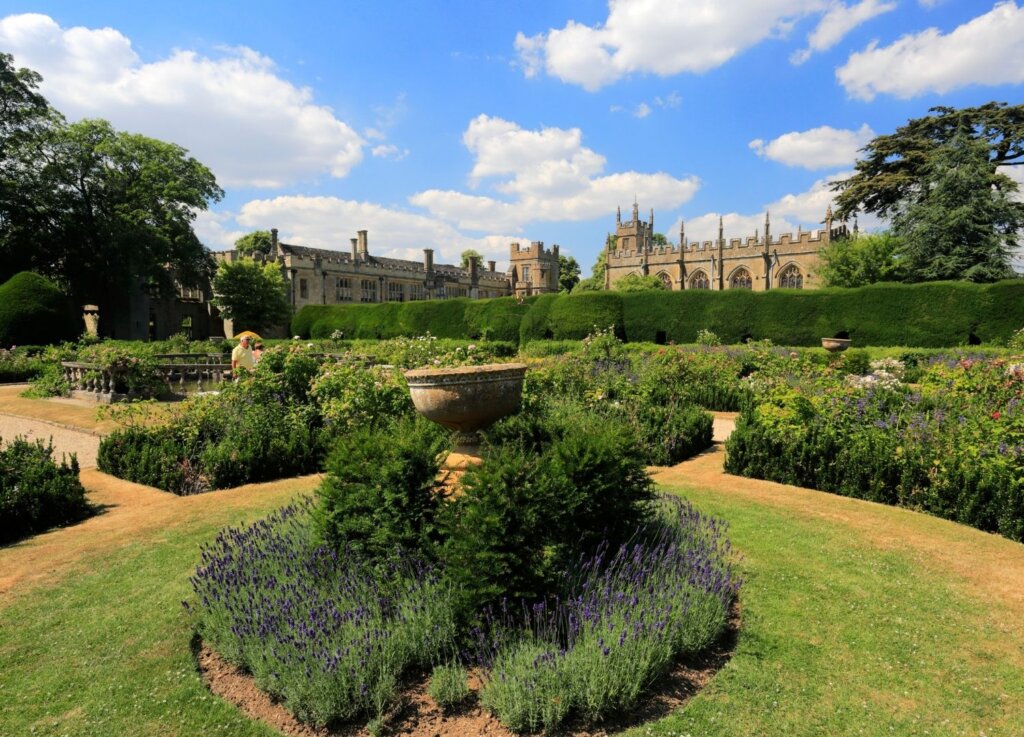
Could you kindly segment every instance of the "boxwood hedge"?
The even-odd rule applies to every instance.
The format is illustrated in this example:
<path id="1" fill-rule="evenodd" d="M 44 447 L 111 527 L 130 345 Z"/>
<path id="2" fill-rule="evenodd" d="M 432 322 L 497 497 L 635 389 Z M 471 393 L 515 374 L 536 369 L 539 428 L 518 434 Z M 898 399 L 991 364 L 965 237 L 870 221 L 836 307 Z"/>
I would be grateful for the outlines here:
<path id="1" fill-rule="evenodd" d="M 857 289 L 782 290 L 759 293 L 741 290 L 718 292 L 691 290 L 679 292 L 591 292 L 574 295 L 548 294 L 518 302 L 513 298 L 305 307 L 293 318 L 292 332 L 303 337 L 329 337 L 334 330 L 342 330 L 348 338 L 384 338 L 429 333 L 442 337 L 477 339 L 483 337 L 527 343 L 534 340 L 570 340 L 584 337 L 595 328 L 614 326 L 616 335 L 628 341 L 692 343 L 701 329 L 711 330 L 727 343 L 766 338 L 783 345 L 818 345 L 821 337 L 848 336 L 858 345 L 936 347 L 1005 341 L 1024 324 L 1024 280 L 1018 278 L 985 286 L 962 281 L 915 284 L 882 283 Z"/>
<path id="2" fill-rule="evenodd" d="M 67 297 L 55 284 L 44 277 L 31 272 L 19 272 L 0 286 L 0 346 L 31 344 L 35 345 L 57 343 L 77 337 L 82 330 L 80 320 L 75 320 Z"/>

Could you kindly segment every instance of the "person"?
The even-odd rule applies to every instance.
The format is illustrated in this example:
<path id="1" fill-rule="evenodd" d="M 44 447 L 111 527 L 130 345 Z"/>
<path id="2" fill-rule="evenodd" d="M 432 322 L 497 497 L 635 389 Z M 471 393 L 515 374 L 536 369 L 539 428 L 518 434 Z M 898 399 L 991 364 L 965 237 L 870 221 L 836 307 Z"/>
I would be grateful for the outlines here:
<path id="1" fill-rule="evenodd" d="M 256 341 L 253 347 L 253 357 L 254 365 L 260 361 L 262 355 L 263 349 L 263 345 L 260 341 Z"/>
<path id="2" fill-rule="evenodd" d="M 239 374 L 241 369 L 252 371 L 254 365 L 254 357 L 249 345 L 250 339 L 249 335 L 244 335 L 240 338 L 239 345 L 234 348 L 232 352 L 231 362 L 232 372 L 236 377 Z"/>

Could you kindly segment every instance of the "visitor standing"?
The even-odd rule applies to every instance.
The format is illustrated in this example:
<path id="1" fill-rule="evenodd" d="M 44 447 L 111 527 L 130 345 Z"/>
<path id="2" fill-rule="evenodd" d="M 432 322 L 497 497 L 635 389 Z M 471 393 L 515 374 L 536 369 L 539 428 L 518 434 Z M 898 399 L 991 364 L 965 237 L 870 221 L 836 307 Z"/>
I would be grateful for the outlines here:
<path id="1" fill-rule="evenodd" d="M 231 364 L 233 374 L 237 376 L 242 368 L 251 372 L 254 366 L 254 358 L 252 350 L 250 348 L 250 336 L 244 335 L 240 338 L 239 345 L 233 348 Z"/>
<path id="2" fill-rule="evenodd" d="M 263 345 L 260 341 L 256 341 L 253 347 L 253 357 L 254 365 L 258 363 L 261 358 L 263 350 Z"/>

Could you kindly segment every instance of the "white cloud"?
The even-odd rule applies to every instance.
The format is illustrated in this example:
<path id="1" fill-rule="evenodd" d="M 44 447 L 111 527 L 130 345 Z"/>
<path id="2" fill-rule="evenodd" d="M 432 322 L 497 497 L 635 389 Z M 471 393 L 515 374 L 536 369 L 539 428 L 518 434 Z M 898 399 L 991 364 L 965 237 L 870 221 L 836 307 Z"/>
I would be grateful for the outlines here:
<path id="1" fill-rule="evenodd" d="M 412 195 L 410 202 L 461 228 L 495 232 L 518 231 L 524 223 L 542 221 L 579 221 L 607 215 L 610 202 L 630 202 L 637 192 L 654 207 L 673 208 L 689 200 L 700 186 L 697 177 L 677 178 L 665 173 L 645 174 L 632 171 L 604 175 L 605 158 L 582 144 L 582 132 L 578 129 L 545 128 L 538 130 L 523 130 L 516 123 L 499 118 L 481 115 L 470 122 L 462 140 L 476 158 L 470 177 L 470 186 L 478 187 L 487 179 L 496 193 L 513 199 L 502 199 L 487 195 L 472 195 L 457 191 L 432 189 Z"/>
<path id="2" fill-rule="evenodd" d="M 406 158 L 410 154 L 410 149 L 401 149 L 397 146 L 393 144 L 381 144 L 371 148 L 371 153 L 374 157 L 387 159 L 391 159 L 395 161 L 400 161 Z"/>
<path id="3" fill-rule="evenodd" d="M 651 111 L 651 107 L 646 103 L 640 103 L 634 110 L 632 114 L 635 117 L 641 119 L 645 118 L 650 115 Z"/>
<path id="4" fill-rule="evenodd" d="M 17 64 L 34 69 L 44 76 L 41 92 L 69 118 L 105 117 L 119 128 L 179 143 L 212 169 L 223 186 L 277 187 L 325 174 L 342 178 L 362 159 L 363 138 L 325 106 L 315 104 L 310 89 L 297 87 L 279 76 L 270 58 L 245 47 L 222 49 L 218 58 L 208 58 L 189 50 L 176 50 L 164 59 L 144 64 L 132 48 L 131 40 L 115 29 L 61 28 L 50 16 L 26 13 L 0 18 L 0 47 L 13 55 Z"/>
<path id="5" fill-rule="evenodd" d="M 201 213 L 197 221 L 197 231 L 207 246 L 217 249 L 229 249 L 237 237 L 252 230 L 278 228 L 281 241 L 292 244 L 348 252 L 357 230 L 368 230 L 369 248 L 371 255 L 421 261 L 424 248 L 434 248 L 436 263 L 457 263 L 463 250 L 473 248 L 485 255 L 485 259 L 498 261 L 502 270 L 507 265 L 510 242 L 528 240 L 523 236 L 493 234 L 478 238 L 467 237 L 448 224 L 427 216 L 384 207 L 373 203 L 352 201 L 328 196 L 282 196 L 248 201 L 236 212 Z"/>
<path id="6" fill-rule="evenodd" d="M 763 139 L 755 139 L 749 143 L 749 147 L 762 157 L 791 166 L 796 166 L 811 170 L 852 165 L 857 157 L 858 151 L 874 137 L 876 133 L 865 123 L 859 130 L 836 129 L 829 126 L 823 126 L 806 131 L 787 133 L 766 143 Z"/>
<path id="7" fill-rule="evenodd" d="M 816 27 L 808 36 L 808 47 L 792 54 L 790 61 L 795 64 L 801 64 L 809 59 L 812 54 L 830 49 L 856 27 L 881 14 L 894 10 L 898 5 L 894 2 L 884 2 L 880 0 L 863 0 L 851 6 L 838 2 L 833 3 L 829 10 L 821 19 Z"/>
<path id="8" fill-rule="evenodd" d="M 649 73 L 665 76 L 686 72 L 700 73 L 721 65 L 748 48 L 772 36 L 785 34 L 797 20 L 824 12 L 834 5 L 826 0 L 735 0 L 725 3 L 714 0 L 609 0 L 609 13 L 605 23 L 592 27 L 569 20 L 565 27 L 530 36 L 518 32 L 515 43 L 525 75 L 532 78 L 542 70 L 550 75 L 593 91 L 633 73 Z"/>
<path id="9" fill-rule="evenodd" d="M 659 107 L 667 109 L 672 109 L 677 108 L 681 105 L 682 99 L 678 92 L 672 91 L 663 98 L 661 97 L 655 97 L 654 100 L 655 104 Z"/>
<path id="10" fill-rule="evenodd" d="M 853 54 L 844 66 L 836 71 L 838 80 L 852 97 L 869 101 L 879 94 L 889 94 L 904 99 L 928 92 L 945 93 L 972 84 L 986 85 L 1017 84 L 1024 82 L 1024 9 L 1012 1 L 998 3 L 990 12 L 975 18 L 945 35 L 935 28 L 902 37 L 889 46 L 881 47 L 875 41 L 862 52 Z"/>

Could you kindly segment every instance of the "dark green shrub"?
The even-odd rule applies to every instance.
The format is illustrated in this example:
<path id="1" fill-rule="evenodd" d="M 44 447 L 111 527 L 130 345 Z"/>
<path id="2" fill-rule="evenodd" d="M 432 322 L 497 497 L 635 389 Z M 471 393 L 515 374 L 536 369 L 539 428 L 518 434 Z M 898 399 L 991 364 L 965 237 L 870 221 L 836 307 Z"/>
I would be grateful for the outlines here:
<path id="1" fill-rule="evenodd" d="M 625 337 L 623 322 L 623 308 L 622 295 L 615 292 L 591 292 L 562 296 L 552 302 L 548 319 L 551 331 L 551 337 L 556 340 L 567 339 L 583 339 L 597 329 L 613 328 L 613 333 L 621 339 Z"/>
<path id="2" fill-rule="evenodd" d="M 525 302 L 521 303 L 510 297 L 504 298 L 481 300 L 471 300 L 466 304 L 464 316 L 466 327 L 466 337 L 491 341 L 506 341 L 515 344 L 519 341 L 521 323 L 531 306 Z"/>
<path id="3" fill-rule="evenodd" d="M 660 405 L 633 403 L 623 404 L 618 411 L 634 430 L 644 462 L 650 465 L 674 465 L 711 447 L 713 434 L 713 417 L 698 406 L 676 402 L 670 404 Z"/>
<path id="4" fill-rule="evenodd" d="M 46 278 L 31 272 L 20 272 L 0 286 L 0 346 L 30 344 L 34 345 L 56 343 L 76 337 L 82 331 L 82 324 L 74 318 L 68 299 L 60 289 Z"/>
<path id="5" fill-rule="evenodd" d="M 543 294 L 524 301 L 530 307 L 520 322 L 519 341 L 522 345 L 534 340 L 549 340 L 553 338 L 553 331 L 549 319 L 552 305 L 562 297 L 557 294 Z"/>
<path id="6" fill-rule="evenodd" d="M 76 457 L 63 458 L 59 465 L 54 461 L 52 444 L 44 445 L 42 441 L 31 442 L 21 438 L 16 438 L 5 447 L 0 443 L 0 544 L 6 543 L 84 518 L 89 514 L 90 508 L 85 498 L 85 491 L 78 478 L 79 469 Z"/>
<path id="7" fill-rule="evenodd" d="M 463 597 L 461 611 L 471 613 L 504 600 L 534 599 L 550 590 L 555 580 L 579 554 L 603 541 L 615 543 L 628 537 L 649 517 L 654 487 L 635 451 L 630 429 L 622 422 L 567 407 L 552 415 L 513 420 L 490 435 L 483 463 L 467 470 L 463 480 L 463 493 L 444 509 L 446 540 L 442 553 L 448 575 Z"/>
<path id="8" fill-rule="evenodd" d="M 181 494 L 204 489 L 189 489 L 190 484 L 197 481 L 198 468 L 194 458 L 190 458 L 181 437 L 170 427 L 149 428 L 134 426 L 115 431 L 104 437 L 100 444 L 97 459 L 98 468 L 105 473 L 137 483 Z"/>
<path id="9" fill-rule="evenodd" d="M 345 547 L 380 560 L 393 555 L 397 549 L 431 555 L 439 537 L 435 518 L 441 500 L 435 489 L 442 453 L 448 441 L 447 434 L 439 426 L 420 417 L 412 417 L 381 427 L 360 427 L 340 437 L 327 463 L 327 475 L 320 487 L 315 515 L 316 530 L 322 539 L 337 549 Z"/>

